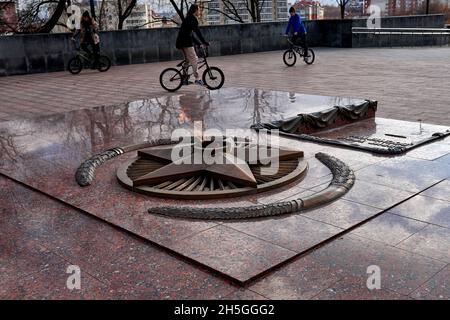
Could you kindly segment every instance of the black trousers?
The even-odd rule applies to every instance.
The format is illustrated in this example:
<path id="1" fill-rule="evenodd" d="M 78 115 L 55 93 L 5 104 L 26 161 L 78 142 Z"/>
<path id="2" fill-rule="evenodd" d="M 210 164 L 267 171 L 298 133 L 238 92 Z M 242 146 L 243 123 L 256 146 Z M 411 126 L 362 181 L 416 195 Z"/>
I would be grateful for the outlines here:
<path id="1" fill-rule="evenodd" d="M 297 35 L 293 35 L 292 40 L 294 44 L 299 45 L 303 48 L 304 48 L 306 55 L 308 52 L 308 47 L 306 35 L 305 33 L 297 33 Z"/>
<path id="2" fill-rule="evenodd" d="M 93 54 L 94 59 L 97 63 L 99 56 L 100 48 L 99 44 L 96 44 L 87 42 L 83 42 L 81 45 L 81 48 L 89 54 Z M 93 50 L 93 52 L 92 53 L 89 47 L 91 46 Z"/>

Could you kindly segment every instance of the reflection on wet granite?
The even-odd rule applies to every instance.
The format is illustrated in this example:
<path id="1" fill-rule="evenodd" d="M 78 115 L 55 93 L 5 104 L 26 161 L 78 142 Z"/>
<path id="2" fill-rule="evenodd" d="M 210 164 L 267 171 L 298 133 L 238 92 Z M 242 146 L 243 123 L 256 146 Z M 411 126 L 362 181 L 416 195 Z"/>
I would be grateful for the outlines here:
<path id="1" fill-rule="evenodd" d="M 304 215 L 312 219 L 326 223 L 345 229 L 349 228 L 371 217 L 380 212 L 380 209 L 375 208 L 350 201 L 342 199 L 328 205 L 305 212 Z"/>
<path id="2" fill-rule="evenodd" d="M 442 200 L 440 200 L 425 196 L 418 195 L 410 199 L 391 209 L 390 208 L 390 212 L 410 218 L 450 228 L 450 202 Z"/>
<path id="3" fill-rule="evenodd" d="M 357 179 L 353 188 L 342 198 L 344 199 L 352 201 L 384 210 L 394 205 L 407 199 L 413 195 L 413 193 L 408 192 L 400 190 L 396 188 L 390 187 L 369 183 L 363 180 Z M 319 186 L 316 190 L 317 190 L 321 187 Z"/>
<path id="4" fill-rule="evenodd" d="M 418 288 L 426 281 L 444 267 L 446 263 L 433 259 L 408 252 L 404 250 L 377 242 L 352 235 L 347 235 L 342 238 L 332 242 L 313 252 L 308 256 L 323 265 L 340 271 L 345 276 L 351 276 L 359 278 L 364 277 L 364 281 L 367 281 L 367 267 L 371 265 L 376 265 L 380 267 L 382 288 L 391 290 L 404 295 L 408 295 Z"/>
<path id="5" fill-rule="evenodd" d="M 375 290 L 369 290 L 367 287 L 367 277 L 363 276 L 358 277 L 352 276 L 347 276 L 340 280 L 328 289 L 324 290 L 312 299 L 314 300 L 404 300 L 411 299 L 406 296 L 383 288 Z"/>
<path id="6" fill-rule="evenodd" d="M 224 222 L 223 225 L 240 231 L 288 249 L 300 253 L 344 231 L 344 230 L 325 223 L 313 220 L 300 215 L 295 214 L 284 217 L 273 218 L 231 222 Z"/>
<path id="7" fill-rule="evenodd" d="M 92 154 L 108 148 L 126 144 L 131 144 L 170 136 L 173 130 L 177 128 L 191 129 L 194 121 L 203 121 L 204 129 L 212 128 L 221 130 L 232 129 L 249 129 L 252 124 L 271 119 L 284 119 L 300 112 L 313 112 L 325 108 L 339 99 L 348 102 L 355 99 L 295 94 L 293 98 L 288 92 L 266 91 L 256 89 L 228 88 L 218 91 L 204 92 L 192 92 L 124 103 L 112 106 L 78 110 L 64 113 L 2 123 L 0 129 L 0 135 L 5 142 L 1 144 L 2 148 L 2 156 L 0 160 L 0 168 L 4 168 L 9 162 L 13 162 L 20 156 L 29 155 L 33 157 L 45 156 L 48 161 L 63 161 L 65 165 L 77 165 L 84 159 Z"/>
<path id="8" fill-rule="evenodd" d="M 450 263 L 450 229 L 433 225 L 429 225 L 399 244 L 397 247 L 422 255 Z"/>
<path id="9" fill-rule="evenodd" d="M 385 213 L 355 229 L 350 233 L 366 238 L 392 245 L 394 246 L 427 226 L 427 224 L 422 222 L 388 213 Z"/>
<path id="10" fill-rule="evenodd" d="M 448 166 L 440 164 L 435 161 L 430 161 L 417 159 L 406 157 L 398 158 L 389 159 L 380 163 L 364 168 L 358 171 L 358 179 L 364 180 L 383 185 L 392 187 L 411 192 L 419 192 L 429 187 L 445 178 L 449 175 L 449 171 Z"/>
<path id="11" fill-rule="evenodd" d="M 421 195 L 423 195 L 442 200 L 450 201 L 450 180 L 445 180 L 441 182 L 428 189 L 421 193 Z"/>
<path id="12" fill-rule="evenodd" d="M 295 300 L 306 299 L 310 299 L 339 280 L 341 278 L 340 271 L 332 267 L 320 263 L 316 260 L 308 256 L 297 260 L 259 280 L 249 286 L 249 289 L 271 299 Z"/>

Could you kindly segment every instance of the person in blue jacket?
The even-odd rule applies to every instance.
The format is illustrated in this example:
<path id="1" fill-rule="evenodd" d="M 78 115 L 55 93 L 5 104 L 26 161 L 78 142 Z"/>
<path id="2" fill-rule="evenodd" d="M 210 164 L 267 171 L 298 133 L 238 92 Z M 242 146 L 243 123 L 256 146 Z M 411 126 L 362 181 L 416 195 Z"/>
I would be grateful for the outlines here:
<path id="1" fill-rule="evenodd" d="M 294 44 L 297 44 L 299 39 L 301 40 L 300 46 L 301 45 L 304 49 L 307 57 L 309 55 L 306 37 L 306 29 L 302 20 L 299 14 L 297 14 L 294 7 L 290 7 L 289 11 L 290 17 L 285 33 L 287 35 L 288 35 L 291 28 L 293 29 L 293 35 L 292 40 Z"/>

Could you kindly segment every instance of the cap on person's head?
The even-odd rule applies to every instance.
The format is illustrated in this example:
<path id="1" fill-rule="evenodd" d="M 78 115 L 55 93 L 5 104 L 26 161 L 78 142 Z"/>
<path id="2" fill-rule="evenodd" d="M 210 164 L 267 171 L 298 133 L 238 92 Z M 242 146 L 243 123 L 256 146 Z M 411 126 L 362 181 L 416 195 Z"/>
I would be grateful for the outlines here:
<path id="1" fill-rule="evenodd" d="M 290 7 L 289 12 L 290 13 L 291 13 L 295 12 L 295 8 L 294 7 Z"/>

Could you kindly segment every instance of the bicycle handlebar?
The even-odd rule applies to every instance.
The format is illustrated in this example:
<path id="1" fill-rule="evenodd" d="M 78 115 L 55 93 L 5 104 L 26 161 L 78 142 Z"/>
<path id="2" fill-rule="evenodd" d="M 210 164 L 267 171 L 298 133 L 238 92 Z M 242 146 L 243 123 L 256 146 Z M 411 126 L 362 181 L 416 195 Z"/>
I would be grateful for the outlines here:
<path id="1" fill-rule="evenodd" d="M 209 49 L 208 51 L 209 46 L 200 45 L 198 46 L 197 46 L 201 52 L 203 57 L 208 57 L 209 55 Z"/>
<path id="2" fill-rule="evenodd" d="M 73 37 L 70 38 L 71 43 L 73 43 L 75 50 L 78 51 L 82 48 L 81 47 L 78 40 Z"/>

